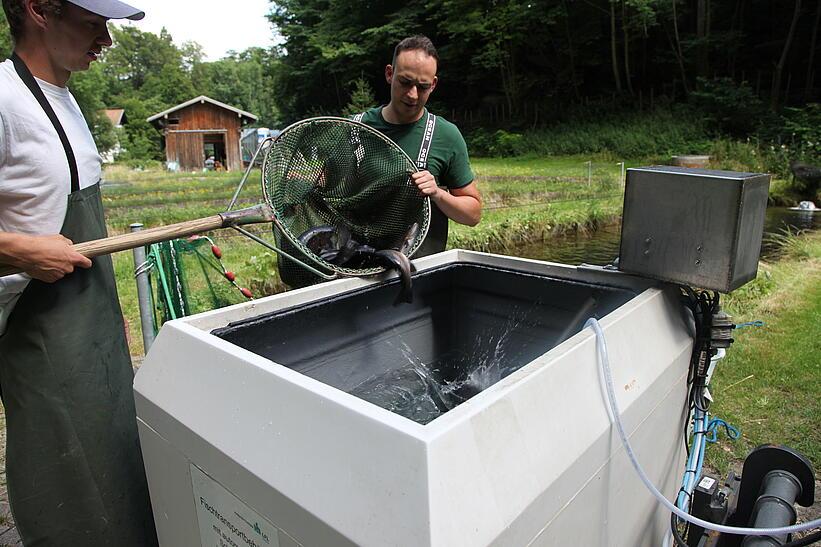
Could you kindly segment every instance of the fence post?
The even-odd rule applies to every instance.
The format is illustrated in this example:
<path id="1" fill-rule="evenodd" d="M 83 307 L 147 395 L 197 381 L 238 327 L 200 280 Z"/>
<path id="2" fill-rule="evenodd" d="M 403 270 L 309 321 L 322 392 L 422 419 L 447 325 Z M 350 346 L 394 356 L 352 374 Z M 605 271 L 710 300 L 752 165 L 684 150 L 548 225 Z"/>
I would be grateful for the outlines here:
<path id="1" fill-rule="evenodd" d="M 592 183 L 592 161 L 587 161 L 588 173 L 588 185 L 590 186 Z"/>
<path id="2" fill-rule="evenodd" d="M 139 309 L 142 334 L 144 345 L 144 352 L 147 353 L 155 338 L 154 330 L 155 328 L 151 294 L 147 269 L 142 266 L 146 263 L 146 255 L 144 246 L 140 246 L 133 249 L 133 255 L 135 267 L 135 276 L 137 287 Z M 142 230 L 143 224 L 139 223 L 135 223 L 130 225 L 131 232 L 136 232 Z"/>
<path id="3" fill-rule="evenodd" d="M 620 167 L 620 184 L 623 189 L 625 185 L 625 162 L 623 161 L 616 164 L 621 166 Z"/>

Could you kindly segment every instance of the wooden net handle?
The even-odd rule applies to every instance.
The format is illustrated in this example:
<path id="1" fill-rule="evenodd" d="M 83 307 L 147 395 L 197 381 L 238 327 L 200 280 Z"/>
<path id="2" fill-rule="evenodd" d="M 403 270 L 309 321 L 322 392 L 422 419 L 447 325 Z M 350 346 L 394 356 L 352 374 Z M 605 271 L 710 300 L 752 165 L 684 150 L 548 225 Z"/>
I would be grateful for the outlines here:
<path id="1" fill-rule="evenodd" d="M 270 222 L 274 219 L 272 210 L 267 205 L 259 205 L 249 208 L 178 223 L 76 244 L 72 246 L 75 251 L 89 258 L 105 255 L 142 246 L 189 236 L 221 228 L 252 223 Z M 18 267 L 7 265 L 0 265 L 0 277 L 23 272 Z"/>

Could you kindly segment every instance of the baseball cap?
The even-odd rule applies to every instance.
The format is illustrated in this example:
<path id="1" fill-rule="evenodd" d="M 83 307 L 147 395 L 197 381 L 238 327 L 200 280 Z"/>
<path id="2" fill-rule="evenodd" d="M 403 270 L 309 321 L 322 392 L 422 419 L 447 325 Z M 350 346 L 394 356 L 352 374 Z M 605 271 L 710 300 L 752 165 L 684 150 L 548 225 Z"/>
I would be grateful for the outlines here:
<path id="1" fill-rule="evenodd" d="M 110 19 L 122 19 L 139 20 L 144 18 L 145 13 L 137 8 L 136 8 L 118 0 L 69 0 L 71 3 L 103 17 Z"/>

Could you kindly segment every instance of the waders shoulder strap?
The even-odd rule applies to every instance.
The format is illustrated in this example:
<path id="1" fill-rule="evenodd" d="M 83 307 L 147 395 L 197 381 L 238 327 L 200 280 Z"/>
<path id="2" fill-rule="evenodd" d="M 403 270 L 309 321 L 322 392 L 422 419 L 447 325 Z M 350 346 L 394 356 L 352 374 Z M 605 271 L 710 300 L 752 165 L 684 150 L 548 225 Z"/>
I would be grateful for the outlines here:
<path id="1" fill-rule="evenodd" d="M 79 180 L 78 169 L 75 157 L 69 141 L 63 128 L 53 109 L 28 68 L 16 53 L 12 53 L 11 58 L 16 71 L 23 82 L 28 88 L 36 99 L 56 130 L 64 149 L 69 167 L 71 182 L 71 193 L 79 191 Z"/>
<path id="2" fill-rule="evenodd" d="M 423 136 L 417 161 L 417 167 L 420 169 L 426 169 L 429 152 L 431 146 L 436 123 L 436 116 L 427 111 L 427 115 L 425 129 Z M 352 120 L 356 122 L 362 122 L 365 113 L 358 113 L 352 117 Z"/>
<path id="3" fill-rule="evenodd" d="M 417 161 L 417 168 L 425 170 L 427 166 L 429 151 L 431 146 L 436 123 L 436 116 L 432 114 L 428 110 L 425 128 Z"/>

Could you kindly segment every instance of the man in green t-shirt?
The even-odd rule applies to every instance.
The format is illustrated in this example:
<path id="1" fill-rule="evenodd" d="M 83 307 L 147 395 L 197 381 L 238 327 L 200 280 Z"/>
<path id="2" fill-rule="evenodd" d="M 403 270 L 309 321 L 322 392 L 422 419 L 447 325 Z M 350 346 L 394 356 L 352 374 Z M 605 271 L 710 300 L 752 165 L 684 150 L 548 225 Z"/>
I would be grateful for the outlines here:
<path id="1" fill-rule="evenodd" d="M 438 55 L 431 41 L 425 36 L 418 35 L 404 39 L 396 46 L 392 62 L 385 69 L 385 77 L 391 88 L 391 99 L 388 105 L 374 108 L 353 118 L 377 129 L 397 143 L 416 163 L 420 170 L 412 175 L 413 181 L 424 195 L 429 196 L 433 205 L 429 230 L 423 243 L 413 257 L 417 258 L 445 250 L 448 236 L 448 219 L 473 227 L 480 221 L 482 208 L 481 197 L 474 180 L 464 139 L 456 126 L 446 120 L 427 111 L 425 106 L 437 83 Z M 319 277 L 309 273 L 286 258 L 279 257 L 278 266 L 281 279 L 292 288 L 307 286 L 322 281 Z M 283 248 L 291 254 L 298 253 L 287 241 L 282 241 Z"/>
<path id="2" fill-rule="evenodd" d="M 391 98 L 388 105 L 372 109 L 354 118 L 386 134 L 412 158 L 416 158 L 420 171 L 412 175 L 413 180 L 423 194 L 429 196 L 433 205 L 431 223 L 426 240 L 414 256 L 416 258 L 442 251 L 446 248 L 448 233 L 448 218 L 462 224 L 474 226 L 480 221 L 482 205 L 480 193 L 475 183 L 465 142 L 458 128 L 443 118 L 430 114 L 424 106 L 437 85 L 438 54 L 430 39 L 420 34 L 403 40 L 395 47 L 392 63 L 385 67 L 385 77 L 391 89 Z"/>

